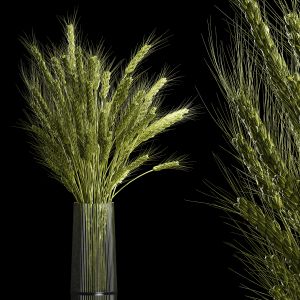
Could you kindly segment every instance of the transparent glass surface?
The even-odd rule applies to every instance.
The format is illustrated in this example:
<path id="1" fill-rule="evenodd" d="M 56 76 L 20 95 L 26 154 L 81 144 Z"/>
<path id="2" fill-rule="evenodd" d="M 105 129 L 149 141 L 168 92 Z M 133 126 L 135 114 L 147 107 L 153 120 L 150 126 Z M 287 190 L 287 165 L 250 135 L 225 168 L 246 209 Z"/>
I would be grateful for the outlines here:
<path id="1" fill-rule="evenodd" d="M 91 300 L 95 299 L 102 300 L 117 300 L 117 294 L 116 260 L 115 237 L 114 208 L 114 203 L 96 204 L 86 204 L 74 203 L 73 214 L 73 230 L 72 251 L 71 296 L 71 300 Z"/>

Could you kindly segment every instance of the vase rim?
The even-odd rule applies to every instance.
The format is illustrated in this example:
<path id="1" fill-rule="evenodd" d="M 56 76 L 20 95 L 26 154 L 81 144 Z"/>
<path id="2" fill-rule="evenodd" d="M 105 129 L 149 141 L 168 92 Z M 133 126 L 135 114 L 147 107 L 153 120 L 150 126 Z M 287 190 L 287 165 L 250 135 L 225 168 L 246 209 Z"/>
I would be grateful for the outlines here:
<path id="1" fill-rule="evenodd" d="M 77 205 L 85 206 L 89 206 L 98 205 L 96 206 L 101 205 L 101 206 L 105 205 L 110 206 L 110 205 L 114 205 L 114 202 L 113 201 L 109 202 L 101 203 L 90 203 L 76 202 L 76 201 L 72 204 Z"/>

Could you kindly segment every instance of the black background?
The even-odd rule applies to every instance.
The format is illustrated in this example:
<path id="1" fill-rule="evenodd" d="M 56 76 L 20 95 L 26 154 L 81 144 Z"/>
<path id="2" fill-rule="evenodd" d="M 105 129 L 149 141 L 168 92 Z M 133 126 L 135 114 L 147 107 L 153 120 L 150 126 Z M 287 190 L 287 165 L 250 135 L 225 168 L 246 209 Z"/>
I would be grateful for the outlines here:
<path id="1" fill-rule="evenodd" d="M 177 85 L 170 89 L 164 105 L 169 108 L 175 107 L 188 98 L 194 98 L 194 104 L 201 104 L 196 88 L 207 105 L 217 105 L 218 89 L 205 62 L 208 56 L 203 43 L 201 33 L 207 38 L 208 28 L 207 21 L 212 16 L 212 22 L 218 29 L 220 39 L 227 41 L 226 36 L 224 16 L 215 6 L 232 14 L 228 1 L 210 0 L 199 4 L 194 1 L 167 2 L 143 1 L 137 3 L 126 1 L 121 3 L 114 1 L 41 1 L 37 3 L 30 1 L 14 4 L 3 11 L 8 20 L 4 26 L 6 56 L 2 58 L 3 64 L 8 66 L 5 79 L 9 81 L 9 91 L 2 101 L 6 106 L 3 115 L 6 125 L 4 166 L 8 192 L 2 197 L 9 209 L 3 210 L 4 230 L 8 255 L 7 281 L 13 284 L 12 300 L 20 294 L 28 295 L 30 299 L 70 299 L 69 293 L 71 258 L 72 213 L 73 198 L 59 183 L 49 177 L 47 171 L 35 162 L 26 134 L 13 126 L 23 117 L 24 102 L 18 88 L 23 89 L 19 74 L 20 61 L 25 58 L 25 51 L 18 38 L 33 33 L 42 44 L 51 41 L 58 44 L 63 38 L 62 26 L 57 17 L 71 16 L 76 8 L 81 32 L 95 45 L 101 38 L 114 57 L 127 61 L 135 47 L 155 29 L 158 34 L 169 33 L 168 45 L 152 55 L 146 62 L 145 67 L 151 67 L 150 72 L 157 72 L 166 64 L 175 68 L 181 77 Z M 156 142 L 166 148 L 167 153 L 189 153 L 193 168 L 190 172 L 168 171 L 150 175 L 134 183 L 119 194 L 115 200 L 119 300 L 152 299 L 221 299 L 243 299 L 243 291 L 239 288 L 240 280 L 228 267 L 241 271 L 241 267 L 233 257 L 234 251 L 223 243 L 233 239 L 230 228 L 225 225 L 222 219 L 223 213 L 211 207 L 187 201 L 214 201 L 198 191 L 208 191 L 202 180 L 207 179 L 218 185 L 225 184 L 211 152 L 223 153 L 219 145 L 225 145 L 220 129 L 216 126 L 206 111 L 202 109 L 196 119 L 179 125 L 173 130 L 159 137 Z M 230 164 L 229 159 L 223 158 Z"/>

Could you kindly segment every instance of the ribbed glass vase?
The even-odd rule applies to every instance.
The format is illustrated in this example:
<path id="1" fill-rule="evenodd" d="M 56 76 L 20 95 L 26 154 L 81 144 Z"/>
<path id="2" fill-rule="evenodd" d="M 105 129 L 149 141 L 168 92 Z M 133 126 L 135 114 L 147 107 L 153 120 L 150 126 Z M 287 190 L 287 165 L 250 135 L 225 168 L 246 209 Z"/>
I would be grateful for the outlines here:
<path id="1" fill-rule="evenodd" d="M 97 204 L 88 204 L 74 203 L 73 214 L 73 231 L 72 254 L 71 291 L 71 300 L 91 300 L 95 299 L 102 300 L 117 300 L 116 258 L 115 237 L 114 208 L 113 203 Z"/>

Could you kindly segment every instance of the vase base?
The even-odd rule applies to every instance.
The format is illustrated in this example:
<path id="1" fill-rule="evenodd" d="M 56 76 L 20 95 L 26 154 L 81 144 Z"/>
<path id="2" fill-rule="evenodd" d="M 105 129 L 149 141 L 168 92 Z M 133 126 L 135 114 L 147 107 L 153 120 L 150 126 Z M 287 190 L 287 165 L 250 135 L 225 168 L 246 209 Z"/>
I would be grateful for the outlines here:
<path id="1" fill-rule="evenodd" d="M 97 295 L 99 296 L 93 295 L 76 295 L 71 297 L 72 300 L 115 300 L 117 299 L 116 295 Z"/>
<path id="2" fill-rule="evenodd" d="M 116 293 L 112 292 L 84 292 L 80 293 L 72 293 L 71 298 L 73 300 L 101 300 L 116 300 L 117 298 L 117 297 Z"/>

